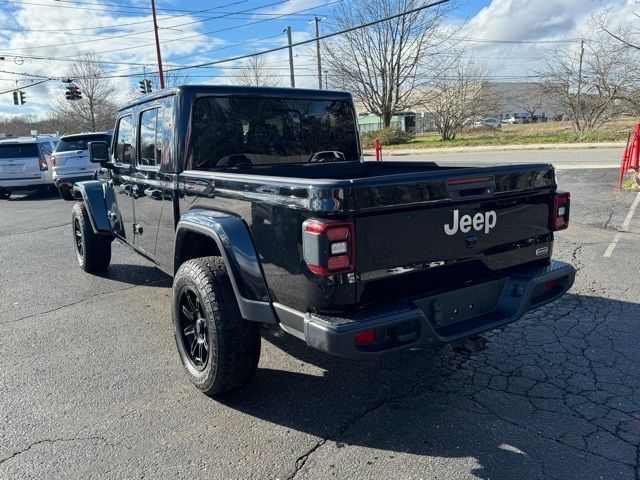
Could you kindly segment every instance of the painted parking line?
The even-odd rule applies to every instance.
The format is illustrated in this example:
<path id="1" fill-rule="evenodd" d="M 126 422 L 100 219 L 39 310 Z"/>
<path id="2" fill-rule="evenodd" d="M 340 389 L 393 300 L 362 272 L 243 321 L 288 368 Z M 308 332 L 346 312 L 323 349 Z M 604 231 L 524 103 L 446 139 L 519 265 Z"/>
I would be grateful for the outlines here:
<path id="1" fill-rule="evenodd" d="M 626 217 L 621 226 L 606 250 L 603 256 L 606 257 L 610 257 L 613 253 L 623 234 L 624 233 L 629 231 L 630 223 L 638 206 L 640 203 L 640 194 L 639 192 L 631 205 Z"/>

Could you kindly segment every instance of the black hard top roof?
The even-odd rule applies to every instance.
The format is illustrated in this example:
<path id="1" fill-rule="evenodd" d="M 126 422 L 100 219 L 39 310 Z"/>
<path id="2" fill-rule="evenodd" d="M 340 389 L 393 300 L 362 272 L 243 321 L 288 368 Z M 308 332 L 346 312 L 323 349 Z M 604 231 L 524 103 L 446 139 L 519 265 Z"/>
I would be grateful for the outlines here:
<path id="1" fill-rule="evenodd" d="M 351 100 L 352 97 L 350 93 L 339 91 L 292 88 L 268 87 L 222 86 L 224 85 L 187 85 L 183 86 L 171 87 L 141 96 L 121 107 L 119 111 L 127 109 L 139 104 L 145 103 L 171 95 L 180 92 L 187 94 L 197 94 L 231 96 L 249 96 L 304 99 L 333 100 Z"/>

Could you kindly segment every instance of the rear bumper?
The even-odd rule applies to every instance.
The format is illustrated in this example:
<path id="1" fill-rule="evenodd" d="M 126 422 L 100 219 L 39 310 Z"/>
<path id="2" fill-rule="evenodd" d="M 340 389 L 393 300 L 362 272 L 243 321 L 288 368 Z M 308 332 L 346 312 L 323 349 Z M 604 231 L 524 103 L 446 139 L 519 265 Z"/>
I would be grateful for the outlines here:
<path id="1" fill-rule="evenodd" d="M 346 357 L 366 357 L 394 351 L 451 343 L 514 322 L 525 313 L 557 299 L 572 286 L 575 276 L 575 267 L 562 262 L 552 261 L 549 266 L 524 268 L 507 277 L 421 298 L 385 304 L 344 316 L 330 316 L 298 312 L 281 305 L 273 304 L 283 329 L 306 341 L 309 346 L 328 353 Z M 358 333 L 374 330 L 376 341 L 366 345 L 356 345 L 355 338 Z"/>
<path id="2" fill-rule="evenodd" d="M 41 173 L 40 177 L 35 176 L 23 177 L 16 176 L 15 178 L 7 177 L 3 179 L 0 179 L 0 189 L 5 190 L 19 190 L 23 189 L 26 190 L 38 188 L 52 184 L 52 180 L 50 175 L 46 175 L 46 171 Z"/>

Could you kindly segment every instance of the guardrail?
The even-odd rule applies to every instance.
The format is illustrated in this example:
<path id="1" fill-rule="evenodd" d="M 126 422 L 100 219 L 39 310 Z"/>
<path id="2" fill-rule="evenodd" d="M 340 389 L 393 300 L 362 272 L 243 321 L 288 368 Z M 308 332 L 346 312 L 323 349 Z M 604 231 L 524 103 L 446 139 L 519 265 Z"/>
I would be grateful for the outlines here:
<path id="1" fill-rule="evenodd" d="M 620 192 L 624 178 L 627 172 L 631 170 L 638 172 L 640 160 L 640 123 L 638 123 L 633 133 L 629 134 L 627 144 L 624 151 L 619 175 L 618 186 L 618 190 Z"/>

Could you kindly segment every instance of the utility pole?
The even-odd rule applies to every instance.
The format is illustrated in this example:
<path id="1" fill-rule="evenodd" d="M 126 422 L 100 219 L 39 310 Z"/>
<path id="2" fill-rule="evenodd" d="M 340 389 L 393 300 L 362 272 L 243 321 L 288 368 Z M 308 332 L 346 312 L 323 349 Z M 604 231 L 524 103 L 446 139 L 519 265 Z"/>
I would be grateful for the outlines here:
<path id="1" fill-rule="evenodd" d="M 582 81 L 583 55 L 584 57 L 584 39 L 581 39 L 580 47 L 579 66 L 578 80 L 577 95 L 579 99 L 579 97 L 581 93 Z"/>
<path id="2" fill-rule="evenodd" d="M 289 25 L 283 32 L 287 33 L 289 56 L 290 78 L 290 84 L 293 89 L 295 85 L 294 66 L 293 59 L 292 36 L 291 38 L 291 28 Z"/>
<path id="3" fill-rule="evenodd" d="M 325 90 L 328 90 L 328 77 L 329 71 L 327 70 L 326 69 L 324 73 L 325 83 Z"/>
<path id="4" fill-rule="evenodd" d="M 319 89 L 322 89 L 322 71 L 321 62 L 320 43 L 319 36 L 320 38 L 319 27 L 319 23 L 321 19 L 314 15 L 315 30 L 316 38 L 317 59 L 318 81 Z"/>
<path id="5" fill-rule="evenodd" d="M 160 47 L 158 29 L 156 15 L 155 5 L 155 1 L 151 0 L 152 14 L 153 18 L 154 28 L 156 47 L 158 66 L 160 84 L 160 88 L 163 89 L 165 88 L 163 71 Z"/>

